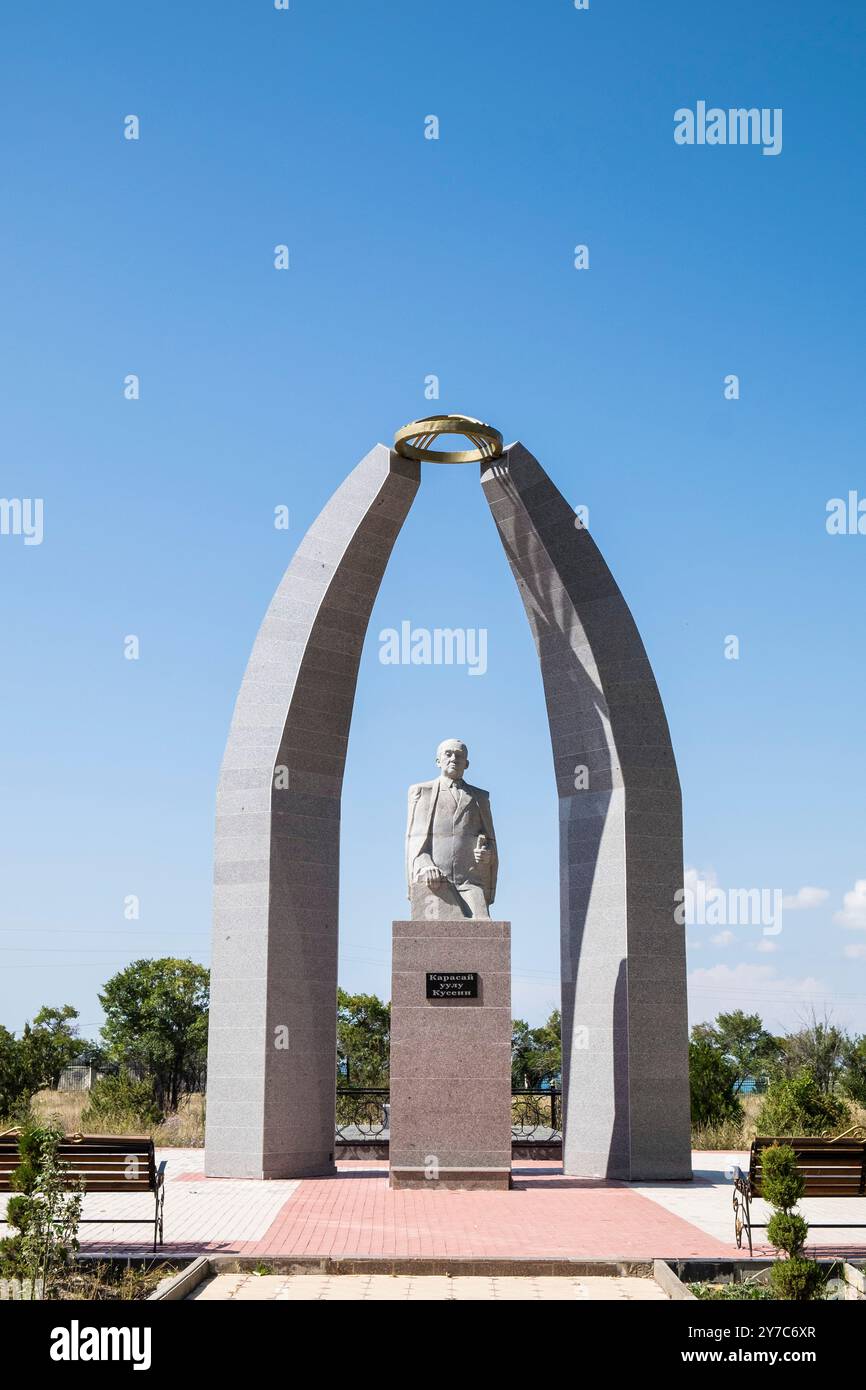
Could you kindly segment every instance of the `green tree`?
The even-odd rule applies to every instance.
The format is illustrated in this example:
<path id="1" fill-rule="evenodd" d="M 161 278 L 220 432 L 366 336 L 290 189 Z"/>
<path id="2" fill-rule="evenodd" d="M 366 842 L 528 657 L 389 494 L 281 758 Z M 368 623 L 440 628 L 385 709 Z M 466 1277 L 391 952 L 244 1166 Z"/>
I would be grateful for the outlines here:
<path id="1" fill-rule="evenodd" d="M 43 1087 L 56 1086 L 60 1073 L 75 1054 L 80 1044 L 71 1021 L 77 1017 L 77 1011 L 67 1004 L 61 1008 L 42 1008 L 31 1023 L 25 1023 L 20 1039 L 7 1029 L 0 1027 L 0 1118 L 20 1118 L 28 1112 L 32 1095 Z"/>
<path id="2" fill-rule="evenodd" d="M 78 1011 L 69 1004 L 59 1008 L 43 1007 L 35 1016 L 31 1025 L 25 1025 L 22 1042 L 24 1048 L 25 1064 L 32 1076 L 39 1078 L 39 1086 L 47 1086 L 56 1089 L 62 1071 L 76 1057 L 82 1045 L 77 1035 L 77 1025 L 72 1021 L 78 1018 Z"/>
<path id="3" fill-rule="evenodd" d="M 845 1059 L 845 1065 L 840 1085 L 841 1092 L 850 1100 L 861 1106 L 866 1106 L 866 1034 L 849 1041 Z"/>
<path id="4" fill-rule="evenodd" d="M 82 1039 L 74 1059 L 75 1063 L 93 1068 L 97 1071 L 104 1073 L 111 1070 L 111 1059 L 105 1049 L 100 1043 L 87 1039 Z"/>
<path id="5" fill-rule="evenodd" d="M 534 1050 L 531 1028 L 525 1020 L 512 1019 L 511 1053 L 512 1065 L 512 1089 L 517 1090 L 531 1087 L 530 1076 L 533 1070 Z"/>
<path id="6" fill-rule="evenodd" d="M 33 1090 L 38 1088 L 30 1085 L 20 1042 L 11 1031 L 0 1025 L 0 1119 L 6 1120 L 17 1118 L 21 1108 L 29 1109 L 29 1101 Z"/>
<path id="7" fill-rule="evenodd" d="M 850 1041 L 845 1032 L 834 1025 L 828 1014 L 820 1021 L 814 1012 L 798 1031 L 782 1039 L 782 1052 L 775 1070 L 776 1075 L 794 1078 L 808 1068 L 816 1085 L 823 1094 L 834 1094 L 843 1078 Z"/>
<path id="8" fill-rule="evenodd" d="M 539 1088 L 543 1085 L 556 1082 L 561 1075 L 562 1061 L 561 1032 L 561 1016 L 559 1010 L 554 1010 L 544 1024 L 532 1029 L 524 1020 L 516 1019 L 512 1021 L 512 1086 L 514 1090 Z"/>
<path id="9" fill-rule="evenodd" d="M 562 1066 L 562 1027 L 560 1010 L 556 1009 L 552 1011 L 546 1022 L 534 1030 L 538 1051 L 538 1071 L 542 1082 L 553 1083 L 561 1078 Z"/>
<path id="10" fill-rule="evenodd" d="M 778 1040 L 765 1029 L 759 1014 L 747 1014 L 740 1009 L 727 1013 L 720 1013 L 714 1023 L 697 1024 L 692 1031 L 692 1038 L 704 1038 L 717 1048 L 734 1069 L 736 1077 L 735 1089 L 739 1094 L 747 1080 L 754 1079 L 757 1089 L 763 1089 L 765 1075 L 778 1058 L 780 1049 Z"/>
<path id="11" fill-rule="evenodd" d="M 109 1057 L 123 1066 L 152 1076 L 158 1108 L 176 1111 L 180 1094 L 189 1087 L 205 1063 L 209 998 L 209 974 L 206 968 L 187 959 L 163 958 L 152 960 L 137 960 L 110 979 L 99 996 L 106 1018 L 101 1032 Z"/>
<path id="12" fill-rule="evenodd" d="M 354 1087 L 387 1087 L 389 1079 L 390 1041 L 390 1003 L 385 1003 L 374 994 L 350 994 L 338 988 L 337 1001 L 337 1053 L 339 1062 L 348 1069 L 342 1084 Z"/>
<path id="13" fill-rule="evenodd" d="M 689 1072 L 692 1124 L 697 1127 L 718 1126 L 730 1120 L 742 1118 L 742 1108 L 737 1096 L 737 1073 L 733 1064 L 725 1057 L 716 1044 L 705 1037 L 699 1036 L 689 1041 Z"/>

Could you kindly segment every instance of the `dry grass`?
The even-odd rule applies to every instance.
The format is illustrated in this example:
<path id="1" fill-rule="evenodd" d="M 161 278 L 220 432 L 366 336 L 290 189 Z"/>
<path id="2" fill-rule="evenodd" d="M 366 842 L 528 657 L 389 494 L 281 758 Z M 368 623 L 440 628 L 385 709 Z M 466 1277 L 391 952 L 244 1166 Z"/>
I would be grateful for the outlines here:
<path id="1" fill-rule="evenodd" d="M 732 1120 L 718 1126 L 692 1127 L 692 1148 L 699 1150 L 740 1150 L 748 1148 L 756 1131 L 756 1118 L 762 1097 L 755 1095 L 748 1095 L 742 1099 L 742 1119 Z"/>
<path id="2" fill-rule="evenodd" d="M 135 1301 L 147 1299 L 163 1279 L 177 1272 L 177 1265 L 162 1261 L 153 1263 L 150 1267 L 135 1266 L 121 1267 L 116 1264 L 77 1262 L 59 1274 L 50 1291 L 50 1297 L 56 1300 L 93 1301 Z"/>
<path id="3" fill-rule="evenodd" d="M 204 1147 L 204 1096 L 198 1092 L 183 1098 L 178 1112 L 156 1127 L 145 1127 L 145 1132 L 151 1134 L 158 1146 L 191 1148 Z M 750 1094 L 743 1099 L 743 1122 L 731 1122 L 722 1126 L 693 1129 L 692 1140 L 693 1148 L 701 1150 L 742 1150 L 748 1148 L 756 1132 L 756 1117 L 763 1097 Z M 43 1090 L 33 1098 L 33 1111 L 41 1117 L 55 1116 L 66 1134 L 81 1131 L 81 1116 L 88 1103 L 88 1092 L 64 1092 Z M 115 1126 L 87 1126 L 91 1133 L 140 1133 L 143 1126 Z M 866 1108 L 851 1104 L 852 1122 L 866 1127 Z"/>
<path id="4" fill-rule="evenodd" d="M 87 1132 L 111 1134 L 144 1132 L 151 1135 L 157 1146 L 191 1148 L 202 1147 L 204 1142 L 204 1096 L 198 1092 L 182 1098 L 177 1114 L 168 1116 L 159 1126 L 152 1126 L 88 1123 Z M 89 1101 L 89 1095 L 86 1091 L 78 1092 L 43 1090 L 34 1095 L 32 1106 L 34 1113 L 43 1118 L 54 1117 L 67 1134 L 82 1131 L 82 1115 Z"/>
<path id="5" fill-rule="evenodd" d="M 748 1149 L 757 1132 L 757 1116 L 763 1099 L 761 1095 L 750 1094 L 742 1099 L 743 1115 L 742 1121 L 732 1121 L 720 1126 L 694 1127 L 692 1133 L 692 1145 L 695 1150 L 741 1150 Z M 848 1101 L 851 1114 L 851 1125 L 860 1125 L 866 1129 L 866 1108 Z"/>
<path id="6" fill-rule="evenodd" d="M 75 1092 L 44 1090 L 37 1093 L 32 1099 L 31 1108 L 34 1114 L 43 1119 L 51 1118 L 56 1120 L 67 1134 L 80 1131 L 80 1117 L 89 1097 L 87 1092 Z"/>

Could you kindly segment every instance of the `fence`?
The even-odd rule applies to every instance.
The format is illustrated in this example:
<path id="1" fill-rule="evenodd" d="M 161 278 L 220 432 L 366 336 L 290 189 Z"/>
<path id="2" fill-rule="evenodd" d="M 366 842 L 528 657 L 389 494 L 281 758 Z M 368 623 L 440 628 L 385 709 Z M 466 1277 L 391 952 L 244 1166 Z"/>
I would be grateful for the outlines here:
<path id="1" fill-rule="evenodd" d="M 90 1066 L 79 1064 L 70 1064 L 60 1073 L 56 1090 L 68 1092 L 88 1092 L 99 1078 L 117 1071 L 119 1067 L 113 1066 L 110 1073 Z M 192 1065 L 185 1073 L 182 1080 L 181 1094 L 204 1093 L 206 1086 L 206 1067 Z M 152 1073 L 144 1066 L 135 1062 L 125 1064 L 124 1070 L 137 1080 L 147 1079 Z"/>
<path id="2" fill-rule="evenodd" d="M 390 1128 L 390 1094 L 388 1088 L 337 1087 L 336 1099 L 335 1134 L 336 1143 L 356 1145 L 367 1143 L 388 1144 Z M 547 1144 L 554 1145 L 561 1143 L 562 1093 L 559 1088 L 516 1090 L 512 1092 L 512 1141 L 519 1145 Z M 57 1090 L 70 1092 L 87 1092 L 104 1073 L 91 1066 L 69 1065 L 61 1072 Z"/>
<path id="3" fill-rule="evenodd" d="M 88 1092 L 103 1073 L 93 1067 L 84 1065 L 69 1065 L 60 1072 L 57 1089 L 64 1092 Z"/>
<path id="4" fill-rule="evenodd" d="M 390 1122 L 390 1096 L 388 1088 L 339 1087 L 337 1091 L 335 1133 L 337 1144 L 362 1145 L 366 1143 L 386 1144 L 389 1140 Z M 562 1143 L 562 1091 L 558 1088 L 546 1089 L 523 1089 L 512 1092 L 512 1142 L 519 1145 L 556 1145 Z"/>

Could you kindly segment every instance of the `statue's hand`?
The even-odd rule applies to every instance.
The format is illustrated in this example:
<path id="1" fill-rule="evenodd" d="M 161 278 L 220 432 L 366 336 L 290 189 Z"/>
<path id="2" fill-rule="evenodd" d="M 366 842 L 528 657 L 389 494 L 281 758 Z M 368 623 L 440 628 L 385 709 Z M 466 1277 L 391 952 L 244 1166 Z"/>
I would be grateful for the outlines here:
<path id="1" fill-rule="evenodd" d="M 489 846 L 485 845 L 480 847 L 475 847 L 473 851 L 474 859 L 476 864 L 480 864 L 489 860 L 491 856 L 491 851 Z"/>
<path id="2" fill-rule="evenodd" d="M 441 883 L 445 881 L 445 875 L 436 865 L 420 870 L 415 880 L 429 884 Z"/>

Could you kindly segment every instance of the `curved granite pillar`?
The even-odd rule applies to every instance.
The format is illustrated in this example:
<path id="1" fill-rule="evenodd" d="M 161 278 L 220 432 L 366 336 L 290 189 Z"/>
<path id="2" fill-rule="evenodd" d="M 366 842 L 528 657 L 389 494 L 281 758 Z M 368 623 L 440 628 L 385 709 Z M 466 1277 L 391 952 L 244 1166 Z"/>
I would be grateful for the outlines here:
<path id="1" fill-rule="evenodd" d="M 420 468 L 378 444 L 346 478 L 304 538 L 274 596 L 258 634 L 239 693 L 222 766 L 217 801 L 213 951 L 205 1167 L 209 1176 L 296 1177 L 333 1170 L 336 1050 L 335 1028 L 341 788 L 360 657 L 370 614 L 390 553 L 419 486 Z"/>
<path id="2" fill-rule="evenodd" d="M 679 784 L 665 713 L 646 653 L 629 609 L 595 543 L 537 461 L 518 443 L 482 469 L 482 484 L 524 604 L 536 644 L 544 684 L 560 810 L 561 947 L 563 1020 L 564 1161 L 567 1174 L 636 1180 L 691 1177 L 684 928 L 674 921 L 675 892 L 683 883 L 681 802 Z"/>

